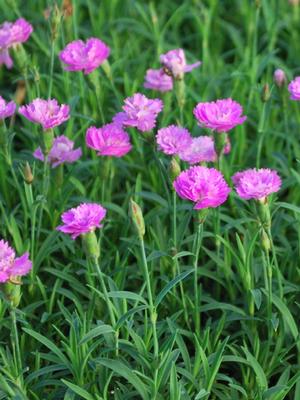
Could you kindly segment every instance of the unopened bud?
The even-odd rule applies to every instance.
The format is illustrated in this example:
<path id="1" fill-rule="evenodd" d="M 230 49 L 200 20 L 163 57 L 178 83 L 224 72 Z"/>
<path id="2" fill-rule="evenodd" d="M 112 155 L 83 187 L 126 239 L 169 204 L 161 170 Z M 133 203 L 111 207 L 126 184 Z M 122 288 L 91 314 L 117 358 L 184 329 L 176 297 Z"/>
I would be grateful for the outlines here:
<path id="1" fill-rule="evenodd" d="M 177 178 L 181 171 L 180 165 L 179 164 L 175 157 L 172 157 L 171 161 L 169 165 L 169 175 L 171 179 L 172 182 Z"/>
<path id="2" fill-rule="evenodd" d="M 98 241 L 95 232 L 89 232 L 81 235 L 83 243 L 84 250 L 88 258 L 98 259 L 100 255 L 100 251 Z"/>
<path id="3" fill-rule="evenodd" d="M 268 235 L 264 229 L 263 228 L 261 235 L 261 241 L 263 249 L 267 252 L 269 252 L 271 248 L 271 243 Z"/>
<path id="4" fill-rule="evenodd" d="M 289 0 L 289 3 L 294 6 L 298 6 L 300 4 L 300 0 Z"/>
<path id="5" fill-rule="evenodd" d="M 261 6 L 261 0 L 255 0 L 255 2 L 256 8 L 260 8 Z"/>
<path id="6" fill-rule="evenodd" d="M 6 298 L 11 304 L 14 307 L 18 307 L 19 304 L 21 299 L 21 282 L 20 280 L 16 281 L 9 281 L 3 284 L 3 291 Z"/>
<path id="7" fill-rule="evenodd" d="M 16 102 L 18 105 L 23 103 L 26 95 L 26 88 L 25 81 L 21 80 L 18 83 L 15 97 L 16 101 Z"/>
<path id="8" fill-rule="evenodd" d="M 130 216 L 135 227 L 140 238 L 142 238 L 145 234 L 145 227 L 143 215 L 140 207 L 136 202 L 131 199 L 130 202 L 129 210 Z"/>
<path id="9" fill-rule="evenodd" d="M 267 199 L 267 197 L 264 198 L 263 198 L 258 202 L 259 212 L 259 217 L 262 225 L 268 229 L 271 225 L 271 217 L 269 205 Z"/>
<path id="10" fill-rule="evenodd" d="M 73 12 L 73 9 L 72 0 L 63 0 L 62 8 L 64 16 L 67 17 L 68 17 L 72 16 Z"/>
<path id="11" fill-rule="evenodd" d="M 274 81 L 276 85 L 280 88 L 286 83 L 286 77 L 285 72 L 281 69 L 276 69 L 274 73 Z"/>
<path id="12" fill-rule="evenodd" d="M 270 98 L 271 94 L 270 92 L 270 88 L 268 83 L 266 83 L 263 87 L 261 95 L 261 99 L 263 102 L 267 102 Z"/>
<path id="13" fill-rule="evenodd" d="M 56 3 L 52 11 L 51 20 L 52 40 L 55 41 L 58 35 L 59 30 L 59 26 L 63 15 L 62 12 L 57 5 Z"/>
<path id="14" fill-rule="evenodd" d="M 28 162 L 26 162 L 23 170 L 24 178 L 25 182 L 29 185 L 33 183 L 34 177 L 31 168 Z"/>

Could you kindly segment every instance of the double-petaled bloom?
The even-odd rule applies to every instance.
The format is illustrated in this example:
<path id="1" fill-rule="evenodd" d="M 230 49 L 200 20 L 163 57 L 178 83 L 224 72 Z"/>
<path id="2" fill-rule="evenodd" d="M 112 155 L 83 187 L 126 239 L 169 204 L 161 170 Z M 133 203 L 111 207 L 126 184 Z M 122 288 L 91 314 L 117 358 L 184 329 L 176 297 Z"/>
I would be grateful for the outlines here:
<path id="1" fill-rule="evenodd" d="M 173 82 L 172 77 L 166 74 L 162 68 L 157 70 L 155 69 L 148 69 L 146 73 L 144 85 L 145 88 L 155 90 L 162 92 L 172 91 L 173 87 Z"/>
<path id="2" fill-rule="evenodd" d="M 290 99 L 292 100 L 299 101 L 300 99 L 300 76 L 297 77 L 289 83 L 288 88 L 289 93 L 290 91 Z"/>
<path id="3" fill-rule="evenodd" d="M 70 116 L 69 113 L 70 109 L 69 106 L 64 104 L 60 105 L 58 104 L 57 100 L 53 99 L 46 100 L 38 98 L 27 105 L 21 106 L 19 109 L 19 113 L 32 122 L 42 125 L 44 130 L 50 129 L 60 125 L 64 122 L 68 120 Z"/>
<path id="4" fill-rule="evenodd" d="M 22 18 L 21 18 L 13 22 L 4 22 L 0 27 L 0 65 L 5 64 L 7 68 L 12 68 L 13 64 L 13 61 L 10 56 L 9 52 L 9 48 L 13 47 L 19 44 L 26 42 L 30 36 L 33 30 L 32 25 Z"/>
<path id="5" fill-rule="evenodd" d="M 181 172 L 174 182 L 174 187 L 177 193 L 181 198 L 189 200 L 196 204 L 193 207 L 197 210 L 209 208 L 216 208 L 226 201 L 230 192 L 230 189 L 221 172 L 215 169 L 202 166 L 194 166 L 185 171 Z"/>
<path id="6" fill-rule="evenodd" d="M 264 202 L 269 195 L 276 192 L 280 190 L 281 184 L 281 180 L 277 172 L 273 170 L 269 169 L 261 168 L 263 169 L 249 169 L 242 172 L 237 172 L 234 176 L 233 174 L 232 180 L 235 186 L 235 189 L 239 197 L 246 200 L 253 199 L 259 200 L 260 202 Z"/>
<path id="7" fill-rule="evenodd" d="M 182 79 L 185 73 L 192 71 L 195 68 L 201 65 L 201 62 L 199 61 L 193 64 L 187 64 L 185 54 L 183 49 L 175 49 L 170 51 L 160 56 L 160 61 L 163 66 L 165 73 L 177 79 Z"/>
<path id="8" fill-rule="evenodd" d="M 95 203 L 82 203 L 82 204 L 63 213 L 61 217 L 62 219 L 63 225 L 61 225 L 56 228 L 57 230 L 70 235 L 72 239 L 76 239 L 78 236 L 93 232 L 98 228 L 102 228 L 101 221 L 106 217 L 106 209 L 99 204 Z"/>
<path id="9" fill-rule="evenodd" d="M 226 99 L 221 99 L 216 101 L 199 103 L 194 109 L 194 115 L 197 120 L 199 125 L 217 132 L 227 132 L 237 126 L 241 124 L 245 121 L 247 117 L 242 115 L 243 111 L 242 106 L 238 103 L 230 98 Z"/>
<path id="10" fill-rule="evenodd" d="M 10 117 L 14 114 L 16 109 L 16 105 L 13 101 L 7 102 L 0 96 L 0 119 L 4 119 Z"/>
<path id="11" fill-rule="evenodd" d="M 81 148 L 74 149 L 74 142 L 62 134 L 54 139 L 52 147 L 49 152 L 48 157 L 48 161 L 51 165 L 53 169 L 63 163 L 72 163 L 76 161 L 81 157 L 82 153 Z M 35 150 L 33 154 L 34 157 L 44 162 L 44 155 L 40 147 Z"/>
<path id="12" fill-rule="evenodd" d="M 111 123 L 105 125 L 100 128 L 92 127 L 88 128 L 86 135 L 86 142 L 87 146 L 97 151 L 98 156 L 106 156 L 121 157 L 128 153 L 132 148 L 132 147 L 128 133 L 124 131 L 124 130 L 120 124 Z"/>
<path id="13" fill-rule="evenodd" d="M 169 126 L 164 128 L 159 129 L 156 138 L 159 150 L 168 155 L 177 155 L 182 152 L 189 147 L 192 141 L 192 138 L 188 130 L 182 127 L 174 125 Z"/>
<path id="14" fill-rule="evenodd" d="M 28 252 L 24 253 L 21 257 L 16 257 L 14 249 L 9 246 L 8 242 L 4 241 L 5 240 L 0 240 L 0 283 L 10 282 L 14 283 L 14 282 L 18 281 L 18 277 L 26 275 L 30 271 L 32 267 L 32 263 L 29 259 L 29 255 Z"/>
<path id="15" fill-rule="evenodd" d="M 110 52 L 110 48 L 103 42 L 97 38 L 90 38 L 85 42 L 81 40 L 76 40 L 70 43 L 60 52 L 59 57 L 62 62 L 66 65 L 64 70 L 71 71 L 83 71 L 85 75 L 90 73 L 100 66 L 109 56 Z"/>

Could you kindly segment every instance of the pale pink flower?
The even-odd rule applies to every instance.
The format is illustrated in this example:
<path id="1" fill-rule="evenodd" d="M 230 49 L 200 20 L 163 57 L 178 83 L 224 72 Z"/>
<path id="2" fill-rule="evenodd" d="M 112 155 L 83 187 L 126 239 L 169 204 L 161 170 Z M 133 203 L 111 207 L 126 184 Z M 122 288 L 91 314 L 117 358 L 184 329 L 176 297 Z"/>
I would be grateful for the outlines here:
<path id="1" fill-rule="evenodd" d="M 299 101 L 300 99 L 300 76 L 297 77 L 289 83 L 288 88 L 289 93 L 290 91 L 290 99 L 293 100 Z"/>
<path id="2" fill-rule="evenodd" d="M 216 161 L 217 157 L 214 146 L 214 141 L 212 137 L 208 136 L 201 136 L 199 137 L 193 138 L 191 144 L 185 149 L 179 153 L 180 159 L 189 163 L 190 164 L 195 164 L 203 162 L 212 162 Z"/>
<path id="3" fill-rule="evenodd" d="M 194 166 L 185 171 L 181 172 L 174 182 L 173 184 L 177 193 L 181 198 L 189 200 L 195 203 L 194 209 L 214 208 L 219 206 L 226 201 L 230 192 L 230 189 L 220 171 L 215 169 L 202 166 Z"/>
<path id="4" fill-rule="evenodd" d="M 218 132 L 226 132 L 232 129 L 236 126 L 243 123 L 246 120 L 247 116 L 242 116 L 243 110 L 240 104 L 230 98 L 210 102 L 206 102 L 200 103 L 194 108 L 194 115 L 198 121 L 198 122 L 201 127 L 205 127 Z"/>
<path id="5" fill-rule="evenodd" d="M 100 128 L 92 127 L 88 128 L 86 135 L 86 142 L 87 146 L 95 150 L 97 150 L 97 154 L 101 156 L 105 156 L 122 157 L 130 151 L 132 147 L 129 136 L 123 129 L 120 125 L 113 123 L 108 124 Z"/>
<path id="6" fill-rule="evenodd" d="M 9 246 L 8 242 L 4 241 L 5 240 L 0 240 L 0 283 L 4 283 L 11 280 L 14 281 L 14 279 L 20 276 L 26 275 L 30 271 L 32 267 L 32 263 L 29 259 L 29 255 L 28 252 L 24 253 L 21 257 L 16 258 L 15 251 Z"/>
<path id="7" fill-rule="evenodd" d="M 154 69 L 148 69 L 146 73 L 144 85 L 145 88 L 155 90 L 162 92 L 172 91 L 173 87 L 173 81 L 171 77 L 165 73 L 163 69 L 156 70 Z"/>
<path id="8" fill-rule="evenodd" d="M 167 126 L 169 127 L 159 129 L 156 136 L 156 140 L 158 145 L 158 149 L 168 155 L 176 155 L 183 151 L 188 147 L 189 147 L 192 141 L 192 138 L 188 130 L 179 126 L 173 125 Z"/>
<path id="9" fill-rule="evenodd" d="M 63 225 L 61 225 L 56 228 L 57 230 L 67 234 L 70 234 L 72 239 L 84 234 L 95 231 L 96 228 L 102 228 L 101 222 L 104 218 L 106 214 L 106 209 L 99 204 L 95 203 L 83 203 L 76 207 L 71 209 L 63 213 L 61 218 L 62 218 Z"/>
<path id="10" fill-rule="evenodd" d="M 176 79 L 182 79 L 185 73 L 189 72 L 195 68 L 201 65 L 201 62 L 199 61 L 193 64 L 188 65 L 186 62 L 185 54 L 183 49 L 175 49 L 170 51 L 160 56 L 160 61 L 164 67 L 165 72 L 172 76 Z"/>
<path id="11" fill-rule="evenodd" d="M 276 84 L 278 87 L 282 87 L 286 82 L 286 76 L 285 72 L 281 69 L 276 69 L 274 72 L 274 80 Z"/>
<path id="12" fill-rule="evenodd" d="M 16 105 L 13 101 L 7 102 L 0 96 L 0 119 L 4 119 L 10 117 L 14 114 L 16 109 Z"/>
<path id="13" fill-rule="evenodd" d="M 41 124 L 44 130 L 50 129 L 60 125 L 64 122 L 69 119 L 69 106 L 64 104 L 59 106 L 57 100 L 53 99 L 46 100 L 38 98 L 27 105 L 19 107 L 19 113 L 32 122 L 36 123 Z"/>
<path id="14" fill-rule="evenodd" d="M 86 74 L 90 73 L 101 65 L 109 56 L 110 52 L 110 48 L 103 42 L 97 38 L 90 38 L 85 42 L 81 40 L 76 40 L 70 43 L 60 52 L 59 57 L 62 62 L 66 65 L 65 69 L 68 71 L 78 71 L 82 70 Z"/>
<path id="15" fill-rule="evenodd" d="M 264 201 L 267 196 L 278 191 L 281 186 L 281 180 L 277 172 L 273 170 L 269 169 L 261 168 L 263 169 L 249 169 L 242 172 L 237 172 L 232 178 L 237 194 L 242 198 L 247 200 L 252 199 L 256 199 L 260 201 Z"/>
<path id="16" fill-rule="evenodd" d="M 76 161 L 81 157 L 82 153 L 81 148 L 74 149 L 74 142 L 65 136 L 62 135 L 55 138 L 51 149 L 48 155 L 48 161 L 51 165 L 53 169 L 63 163 L 72 163 Z M 35 150 L 33 154 L 34 157 L 44 162 L 44 155 L 40 147 Z"/>

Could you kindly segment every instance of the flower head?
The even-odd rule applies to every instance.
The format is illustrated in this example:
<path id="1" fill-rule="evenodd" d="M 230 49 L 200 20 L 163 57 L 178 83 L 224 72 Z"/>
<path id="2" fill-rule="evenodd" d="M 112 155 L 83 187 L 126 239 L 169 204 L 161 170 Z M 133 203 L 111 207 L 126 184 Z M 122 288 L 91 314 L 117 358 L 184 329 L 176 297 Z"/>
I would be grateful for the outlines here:
<path id="1" fill-rule="evenodd" d="M 175 155 L 183 151 L 190 146 L 191 142 L 192 142 L 192 138 L 188 130 L 179 126 L 173 125 L 158 130 L 158 132 L 156 136 L 156 140 L 158 144 L 158 149 L 166 154 L 171 155 Z"/>
<path id="2" fill-rule="evenodd" d="M 198 122 L 201 127 L 205 127 L 218 132 L 226 132 L 232 129 L 236 126 L 243 123 L 247 117 L 242 115 L 243 111 L 241 105 L 230 98 L 226 99 L 223 99 L 211 102 L 200 103 L 195 107 L 194 111 L 194 115 L 198 121 Z"/>
<path id="3" fill-rule="evenodd" d="M 200 136 L 192 139 L 191 145 L 179 153 L 180 159 L 189 163 L 190 164 L 196 164 L 202 162 L 211 162 L 216 161 L 217 157 L 214 146 L 214 141 L 212 137 L 208 136 Z"/>
<path id="4" fill-rule="evenodd" d="M 290 99 L 293 100 L 299 101 L 300 99 L 300 76 L 297 77 L 289 83 L 288 88 L 289 93 L 290 91 Z"/>
<path id="5" fill-rule="evenodd" d="M 81 157 L 82 153 L 81 147 L 74 150 L 74 142 L 65 136 L 62 135 L 55 138 L 51 149 L 48 155 L 48 161 L 52 166 L 54 168 L 63 163 L 73 163 Z M 44 162 L 44 155 L 40 147 L 35 150 L 33 154 L 34 157 Z"/>
<path id="6" fill-rule="evenodd" d="M 57 100 L 53 99 L 46 100 L 38 98 L 27 105 L 19 107 L 19 113 L 32 122 L 41 124 L 44 130 L 53 128 L 60 125 L 64 122 L 69 119 L 69 106 L 64 104 L 59 106 Z"/>
<path id="7" fill-rule="evenodd" d="M 183 49 L 175 49 L 170 51 L 160 56 L 160 61 L 164 67 L 165 71 L 176 79 L 182 79 L 185 73 L 188 72 L 201 65 L 201 62 L 199 61 L 193 64 L 188 65 L 186 62 L 185 54 Z"/>
<path id="8" fill-rule="evenodd" d="M 173 185 L 177 193 L 181 198 L 189 200 L 195 203 L 194 209 L 214 208 L 217 207 L 226 201 L 231 190 L 224 179 L 223 175 L 217 170 L 213 168 L 209 168 L 202 166 L 194 166 L 183 172 L 176 178 Z"/>
<path id="9" fill-rule="evenodd" d="M 13 115 L 15 111 L 16 107 L 16 105 L 13 101 L 7 102 L 0 96 L 0 119 L 4 119 L 9 117 Z"/>
<path id="10" fill-rule="evenodd" d="M 156 90 L 161 92 L 165 92 L 169 91 L 173 89 L 173 81 L 171 77 L 165 73 L 163 69 L 156 70 L 154 69 L 148 69 L 146 73 L 144 85 L 145 88 L 150 89 Z"/>
<path id="11" fill-rule="evenodd" d="M 26 251 L 21 257 L 15 258 L 15 251 L 9 246 L 8 242 L 4 241 L 5 240 L 0 240 L 0 283 L 4 283 L 10 280 L 14 280 L 14 278 L 25 275 L 30 271 L 32 267 L 32 263 L 29 259 L 29 255 Z"/>
<path id="12" fill-rule="evenodd" d="M 56 229 L 64 233 L 71 235 L 72 239 L 74 239 L 79 236 L 86 233 L 93 232 L 97 228 L 102 228 L 101 222 L 104 218 L 106 214 L 106 209 L 100 205 L 95 203 L 81 203 L 78 207 L 70 209 L 62 214 L 62 219 L 63 225 L 58 226 Z"/>
<path id="13" fill-rule="evenodd" d="M 82 70 L 86 74 L 90 73 L 101 65 L 108 57 L 110 53 L 110 48 L 103 42 L 97 38 L 89 38 L 85 43 L 81 40 L 76 40 L 70 43 L 60 52 L 59 57 L 62 62 L 66 65 L 65 69 L 68 71 L 78 71 Z"/>
<path id="14" fill-rule="evenodd" d="M 155 127 L 157 115 L 160 113 L 163 108 L 163 102 L 159 99 L 149 99 L 144 95 L 139 93 L 135 93 L 132 97 L 125 99 L 125 104 L 123 108 L 125 115 L 121 114 L 123 119 L 122 123 L 126 126 L 130 126 L 135 127 L 139 130 L 143 132 L 150 131 Z"/>
<path id="15" fill-rule="evenodd" d="M 249 169 L 242 172 L 237 172 L 232 178 L 237 194 L 242 198 L 247 200 L 252 199 L 256 199 L 260 201 L 264 201 L 266 197 L 272 193 L 279 191 L 281 184 L 281 180 L 277 172 L 270 169 Z"/>
<path id="16" fill-rule="evenodd" d="M 286 82 L 286 77 L 285 72 L 281 69 L 276 69 L 274 72 L 274 80 L 276 84 L 278 87 L 282 87 Z"/>
<path id="17" fill-rule="evenodd" d="M 32 25 L 22 18 L 21 18 L 13 22 L 4 22 L 0 27 L 0 48 L 8 48 L 14 45 L 26 42 L 32 33 L 33 29 Z"/>
<path id="18" fill-rule="evenodd" d="M 87 129 L 86 136 L 86 142 L 87 146 L 93 149 L 98 151 L 97 155 L 103 156 L 107 156 L 122 157 L 130 151 L 132 147 L 129 136 L 123 129 L 120 125 L 113 123 L 104 125 L 102 128 L 91 127 Z"/>

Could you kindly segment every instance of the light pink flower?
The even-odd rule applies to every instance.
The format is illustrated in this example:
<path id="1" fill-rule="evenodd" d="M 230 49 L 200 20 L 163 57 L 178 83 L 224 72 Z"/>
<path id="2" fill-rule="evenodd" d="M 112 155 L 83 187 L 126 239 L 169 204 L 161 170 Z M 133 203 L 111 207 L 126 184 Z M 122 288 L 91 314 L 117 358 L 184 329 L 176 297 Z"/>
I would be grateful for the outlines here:
<path id="1" fill-rule="evenodd" d="M 179 153 L 180 159 L 191 164 L 195 164 L 203 162 L 212 162 L 216 161 L 217 157 L 214 146 L 214 141 L 212 137 L 208 136 L 200 136 L 192 139 L 191 145 Z"/>
<path id="2" fill-rule="evenodd" d="M 289 83 L 288 88 L 289 93 L 290 91 L 290 99 L 293 100 L 299 101 L 300 99 L 300 76 L 297 77 Z"/>
<path id="3" fill-rule="evenodd" d="M 209 168 L 202 166 L 194 166 L 185 171 L 181 172 L 174 182 L 173 184 L 177 193 L 181 198 L 189 200 L 195 203 L 194 209 L 214 208 L 217 207 L 226 201 L 230 191 L 230 189 L 220 171 L 213 168 Z"/>
<path id="4" fill-rule="evenodd" d="M 179 126 L 173 125 L 158 130 L 158 132 L 156 136 L 156 140 L 158 145 L 158 149 L 168 155 L 176 155 L 183 151 L 188 147 L 189 147 L 192 141 L 192 138 L 188 130 Z"/>
<path id="5" fill-rule="evenodd" d="M 154 69 L 148 69 L 146 73 L 144 85 L 145 88 L 150 89 L 156 90 L 161 92 L 165 92 L 170 91 L 173 89 L 173 82 L 172 78 L 165 73 L 163 69 L 156 70 Z"/>
<path id="6" fill-rule="evenodd" d="M 51 149 L 48 155 L 48 161 L 52 166 L 54 168 L 63 163 L 73 163 L 81 157 L 82 153 L 81 147 L 74 150 L 74 142 L 65 136 L 62 135 L 55 138 Z M 34 157 L 44 162 L 44 155 L 40 147 L 35 150 L 33 154 Z"/>
<path id="7" fill-rule="evenodd" d="M 86 74 L 90 73 L 101 65 L 109 56 L 110 52 L 110 48 L 103 42 L 97 38 L 89 38 L 85 43 L 81 40 L 76 40 L 70 43 L 60 52 L 59 57 L 62 62 L 66 65 L 65 69 L 68 71 L 78 71 L 82 70 Z"/>
<path id="8" fill-rule="evenodd" d="M 143 132 L 150 131 L 155 127 L 157 115 L 162 111 L 163 107 L 163 102 L 159 99 L 149 99 L 144 95 L 139 93 L 135 93 L 132 97 L 125 99 L 125 104 L 123 108 L 125 115 L 123 113 L 119 116 L 123 118 L 123 125 L 135 127 L 139 130 Z"/>
<path id="9" fill-rule="evenodd" d="M 232 178 L 237 194 L 242 198 L 247 200 L 252 199 L 256 199 L 262 201 L 264 201 L 266 197 L 272 193 L 279 191 L 281 184 L 281 180 L 277 172 L 270 169 L 249 169 L 242 172 L 237 172 Z"/>
<path id="10" fill-rule="evenodd" d="M 106 209 L 99 204 L 93 203 L 81 203 L 78 207 L 70 209 L 62 214 L 62 219 L 63 225 L 58 226 L 56 229 L 64 233 L 71 235 L 72 239 L 76 239 L 76 237 L 89 232 L 93 232 L 97 228 L 102 228 L 101 222 L 104 218 L 106 214 Z"/>
<path id="11" fill-rule="evenodd" d="M 13 65 L 13 61 L 11 57 L 10 56 L 9 52 L 7 48 L 2 48 L 4 49 L 0 49 L 0 65 L 4 64 L 8 69 L 11 69 Z"/>
<path id="12" fill-rule="evenodd" d="M 185 54 L 183 49 L 175 49 L 170 51 L 160 56 L 160 61 L 164 67 L 165 72 L 177 79 L 182 79 L 185 73 L 188 72 L 201 65 L 201 62 L 199 61 L 193 64 L 188 65 L 186 62 Z"/>
<path id="13" fill-rule="evenodd" d="M 194 108 L 194 115 L 198 121 L 198 122 L 201 127 L 205 127 L 218 132 L 226 132 L 232 129 L 236 126 L 243 123 L 247 117 L 242 115 L 243 111 L 241 105 L 230 98 L 210 102 L 206 102 L 200 103 Z"/>
<path id="14" fill-rule="evenodd" d="M 0 119 L 4 119 L 10 117 L 15 113 L 16 105 L 13 101 L 7 102 L 0 96 Z"/>
<path id="15" fill-rule="evenodd" d="M 54 99 L 46 100 L 38 98 L 27 105 L 19 107 L 19 113 L 32 122 L 41 124 L 44 130 L 53 128 L 60 125 L 64 122 L 69 119 L 69 106 L 64 104 L 59 106 L 58 101 Z"/>
<path id="16" fill-rule="evenodd" d="M 92 127 L 88 128 L 86 135 L 86 142 L 87 146 L 95 150 L 97 150 L 97 154 L 101 156 L 107 156 L 122 157 L 130 151 L 132 147 L 130 141 L 129 135 L 123 129 L 120 125 L 113 123 L 108 124 L 100 128 Z"/>
<path id="17" fill-rule="evenodd" d="M 29 259 L 29 255 L 26 251 L 21 257 L 15 258 L 15 251 L 9 246 L 8 242 L 4 241 L 5 240 L 0 240 L 0 283 L 4 283 L 10 280 L 14 280 L 14 278 L 25 275 L 30 271 L 32 267 L 32 263 Z"/>
<path id="18" fill-rule="evenodd" d="M 286 76 L 285 72 L 281 69 L 276 69 L 274 72 L 274 80 L 276 84 L 278 87 L 282 87 L 286 82 Z"/>

